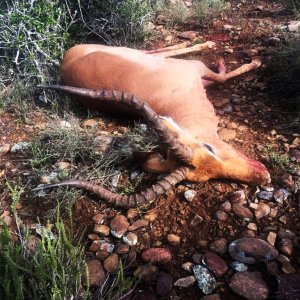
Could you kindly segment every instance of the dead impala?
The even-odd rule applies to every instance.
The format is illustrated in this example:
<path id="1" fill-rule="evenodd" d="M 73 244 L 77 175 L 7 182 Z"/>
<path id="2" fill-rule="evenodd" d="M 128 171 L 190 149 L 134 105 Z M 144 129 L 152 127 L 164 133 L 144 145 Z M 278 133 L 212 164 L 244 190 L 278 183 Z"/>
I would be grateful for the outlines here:
<path id="1" fill-rule="evenodd" d="M 151 172 L 162 173 L 171 173 L 143 192 L 125 196 L 113 193 L 101 187 L 89 182 L 78 180 L 70 180 L 59 183 L 42 186 L 34 190 L 40 190 L 45 188 L 61 186 L 74 186 L 92 192 L 115 206 L 132 207 L 146 204 L 184 179 L 196 182 L 206 181 L 211 178 L 225 178 L 242 181 L 251 184 L 264 184 L 270 182 L 270 176 L 264 165 L 257 161 L 249 158 L 237 151 L 218 137 L 217 130 L 218 119 L 215 114 L 213 106 L 207 98 L 205 88 L 214 82 L 223 83 L 227 80 L 249 71 L 259 66 L 261 61 L 255 60 L 228 73 L 222 61 L 218 65 L 219 73 L 215 73 L 207 68 L 201 61 L 176 59 L 169 57 L 213 47 L 215 43 L 208 42 L 183 49 L 179 46 L 155 51 L 141 51 L 128 48 L 97 45 L 78 45 L 67 51 L 61 66 L 61 77 L 66 86 L 54 85 L 39 87 L 68 92 L 77 96 L 79 102 L 85 106 L 105 112 L 126 114 L 140 114 L 155 129 L 163 144 L 168 147 L 168 155 L 166 160 L 160 154 L 151 154 L 143 164 L 144 169 Z"/>

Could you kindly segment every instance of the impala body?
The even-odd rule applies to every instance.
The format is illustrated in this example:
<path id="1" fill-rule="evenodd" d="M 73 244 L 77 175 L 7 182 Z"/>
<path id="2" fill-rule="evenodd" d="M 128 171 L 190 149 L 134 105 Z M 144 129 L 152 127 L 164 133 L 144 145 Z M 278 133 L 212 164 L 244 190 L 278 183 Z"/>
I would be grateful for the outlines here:
<path id="1" fill-rule="evenodd" d="M 101 111 L 125 115 L 134 114 L 141 114 L 159 131 L 164 143 L 170 146 L 168 157 L 165 161 L 160 155 L 150 155 L 143 165 L 147 171 L 177 174 L 176 182 L 185 178 L 192 181 L 203 181 L 213 178 L 225 178 L 242 181 L 251 184 L 264 184 L 270 182 L 270 176 L 264 165 L 257 161 L 247 157 L 219 138 L 217 132 L 218 119 L 211 104 L 206 95 L 205 87 L 214 82 L 222 83 L 229 79 L 259 66 L 259 62 L 255 61 L 225 74 L 225 65 L 219 64 L 219 73 L 215 73 L 210 70 L 200 61 L 169 58 L 174 52 L 168 52 L 149 54 L 138 50 L 121 47 L 111 47 L 100 45 L 78 45 L 67 51 L 61 66 L 61 77 L 65 85 L 71 87 L 51 86 L 45 87 L 70 92 L 76 95 L 79 102 L 85 106 Z M 99 93 L 103 91 L 122 91 L 126 94 L 115 94 Z M 92 190 L 76 181 L 73 185 Z M 72 185 L 70 182 L 60 185 Z M 180 150 L 184 148 L 185 154 Z"/>

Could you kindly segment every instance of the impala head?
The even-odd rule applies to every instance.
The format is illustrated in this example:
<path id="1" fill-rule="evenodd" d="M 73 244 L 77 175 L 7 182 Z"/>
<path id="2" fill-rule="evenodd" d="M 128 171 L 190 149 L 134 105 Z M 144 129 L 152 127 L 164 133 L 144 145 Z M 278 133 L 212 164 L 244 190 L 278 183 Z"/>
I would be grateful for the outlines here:
<path id="1" fill-rule="evenodd" d="M 205 181 L 209 179 L 218 178 L 237 180 L 254 185 L 263 185 L 270 182 L 270 176 L 265 166 L 258 161 L 249 158 L 236 150 L 231 146 L 220 140 L 216 140 L 209 143 L 199 143 L 198 147 L 194 149 L 194 155 L 191 164 L 194 168 L 190 170 L 187 175 L 187 179 L 193 181 Z"/>
<path id="2" fill-rule="evenodd" d="M 270 176 L 265 166 L 258 161 L 249 158 L 235 149 L 230 145 L 219 139 L 217 135 L 213 138 L 207 139 L 204 141 L 195 138 L 187 132 L 182 129 L 169 118 L 163 118 L 165 126 L 170 130 L 170 135 L 175 135 L 180 143 L 186 146 L 185 152 L 189 147 L 191 155 L 189 159 L 185 161 L 189 165 L 189 170 L 187 174 L 187 179 L 191 181 L 198 182 L 206 181 L 210 179 L 214 179 L 219 178 L 236 180 L 255 185 L 262 185 L 270 182 Z M 180 162 L 175 163 L 176 157 L 174 163 L 176 167 Z"/>

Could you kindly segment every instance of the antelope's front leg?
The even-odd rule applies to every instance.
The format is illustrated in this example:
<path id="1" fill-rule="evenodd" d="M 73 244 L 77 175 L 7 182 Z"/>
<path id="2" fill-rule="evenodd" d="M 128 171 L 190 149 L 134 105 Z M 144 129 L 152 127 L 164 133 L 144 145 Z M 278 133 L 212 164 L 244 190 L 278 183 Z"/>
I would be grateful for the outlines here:
<path id="1" fill-rule="evenodd" d="M 196 52 L 200 52 L 206 49 L 212 49 L 215 47 L 215 43 L 210 41 L 207 41 L 207 42 L 199 44 L 194 45 L 188 48 L 189 44 L 185 43 L 165 48 L 158 49 L 156 50 L 146 51 L 147 54 L 149 54 L 157 56 L 166 58 L 169 57 L 173 57 L 187 54 Z"/>

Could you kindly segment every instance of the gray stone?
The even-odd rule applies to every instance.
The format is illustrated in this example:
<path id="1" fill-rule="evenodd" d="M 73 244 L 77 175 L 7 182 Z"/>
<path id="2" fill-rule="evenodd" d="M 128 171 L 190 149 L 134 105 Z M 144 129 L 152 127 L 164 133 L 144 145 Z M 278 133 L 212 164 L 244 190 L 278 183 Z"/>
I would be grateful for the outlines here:
<path id="1" fill-rule="evenodd" d="M 12 146 L 10 151 L 13 153 L 20 151 L 22 151 L 28 149 L 31 145 L 31 143 L 27 142 L 20 142 L 18 143 L 17 143 Z"/>
<path id="2" fill-rule="evenodd" d="M 257 196 L 260 199 L 269 201 L 272 200 L 273 194 L 273 192 L 266 191 L 262 191 L 258 193 Z"/>
<path id="3" fill-rule="evenodd" d="M 231 268 L 236 271 L 239 272 L 247 271 L 248 270 L 248 266 L 246 264 L 236 261 L 232 261 L 230 265 Z"/>
<path id="4" fill-rule="evenodd" d="M 203 291 L 204 294 L 209 294 L 213 292 L 215 290 L 216 286 L 216 281 L 214 277 L 206 267 L 199 265 L 195 265 L 193 268 L 194 275 L 198 283 L 199 288 Z"/>

